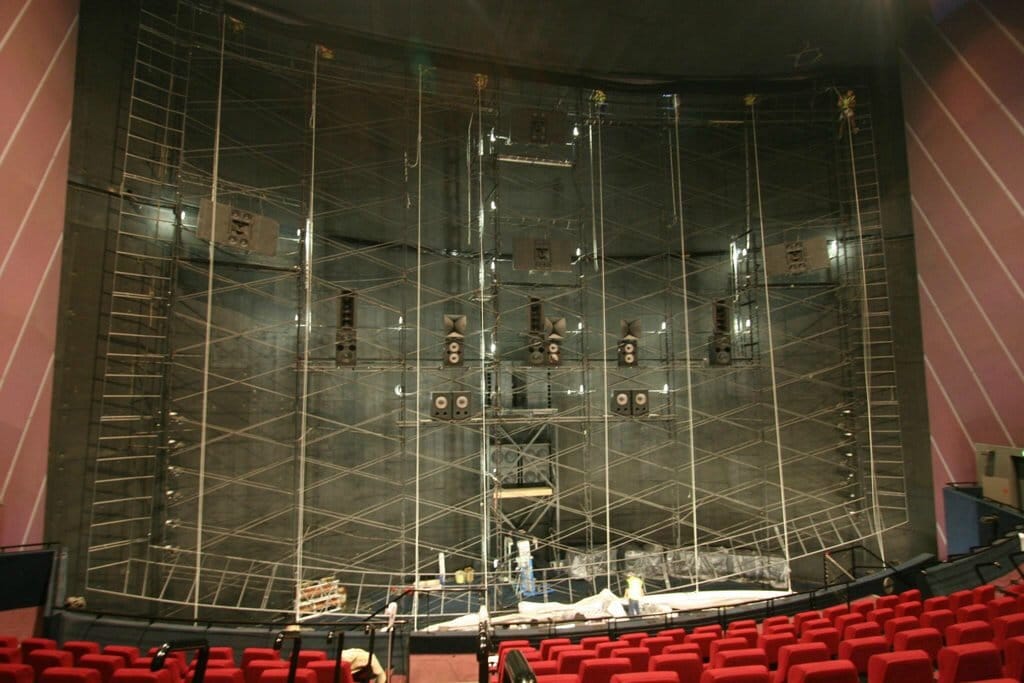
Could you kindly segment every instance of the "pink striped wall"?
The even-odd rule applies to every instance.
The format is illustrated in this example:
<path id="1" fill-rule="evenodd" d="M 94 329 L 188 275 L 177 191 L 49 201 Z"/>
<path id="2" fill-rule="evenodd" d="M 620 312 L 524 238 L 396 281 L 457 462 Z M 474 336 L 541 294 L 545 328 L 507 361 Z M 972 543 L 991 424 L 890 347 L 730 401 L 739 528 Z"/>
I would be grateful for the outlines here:
<path id="1" fill-rule="evenodd" d="M 912 31 L 902 55 L 902 82 L 917 257 L 938 533 L 941 553 L 946 552 L 941 489 L 946 482 L 975 480 L 973 442 L 1024 446 L 1024 4 L 1018 0 L 971 0 L 945 15 L 938 24 L 925 20 Z"/>
<path id="2" fill-rule="evenodd" d="M 38 542 L 42 540 L 62 236 L 63 232 L 78 18 L 78 0 L 1 0 L 0 9 L 0 207 L 0 399 L 0 545 Z"/>

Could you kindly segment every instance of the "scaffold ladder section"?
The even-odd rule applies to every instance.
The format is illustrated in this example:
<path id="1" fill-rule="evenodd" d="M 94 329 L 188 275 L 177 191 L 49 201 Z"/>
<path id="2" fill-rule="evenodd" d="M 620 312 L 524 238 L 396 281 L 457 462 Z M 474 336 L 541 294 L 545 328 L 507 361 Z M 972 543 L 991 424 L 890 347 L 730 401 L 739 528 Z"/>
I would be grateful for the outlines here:
<path id="1" fill-rule="evenodd" d="M 851 333 L 855 341 L 853 363 L 857 378 L 864 387 L 863 402 L 856 415 L 857 456 L 862 469 L 865 498 L 872 507 L 876 531 L 880 532 L 904 524 L 907 518 L 895 354 L 895 340 L 891 318 L 874 135 L 871 116 L 860 115 L 857 119 L 858 132 L 851 138 L 848 134 L 841 146 L 844 170 L 840 177 L 850 185 L 845 196 L 850 198 L 846 235 L 847 253 L 861 261 L 860 268 L 848 271 L 853 281 L 847 283 L 860 314 Z M 850 248 L 859 241 L 859 252 Z"/>
<path id="2" fill-rule="evenodd" d="M 128 591 L 128 562 L 148 547 L 154 522 L 154 487 L 158 481 L 164 448 L 165 375 L 168 359 L 167 311 L 174 272 L 174 243 L 180 220 L 177 171 L 183 140 L 189 56 L 178 37 L 180 18 L 177 12 L 164 13 L 144 1 L 141 7 L 126 129 L 117 229 L 111 241 L 108 262 L 113 265 L 108 277 L 107 329 L 102 370 L 102 389 L 90 534 L 90 588 L 98 567 L 106 578 L 119 575 L 104 568 L 123 562 L 124 590 Z"/>

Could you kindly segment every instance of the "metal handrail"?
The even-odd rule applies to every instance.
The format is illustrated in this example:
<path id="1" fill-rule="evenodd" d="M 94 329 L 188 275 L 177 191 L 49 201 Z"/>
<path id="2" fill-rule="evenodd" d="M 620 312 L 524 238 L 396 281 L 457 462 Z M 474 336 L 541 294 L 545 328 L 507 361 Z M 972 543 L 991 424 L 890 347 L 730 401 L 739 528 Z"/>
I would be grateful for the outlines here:
<path id="1" fill-rule="evenodd" d="M 193 676 L 193 683 L 203 683 L 209 657 L 209 645 L 207 639 L 190 639 L 163 643 L 158 649 L 150 663 L 150 671 L 156 672 L 164 668 L 166 657 L 170 652 L 179 651 L 197 650 L 196 661 Z"/>
<path id="2" fill-rule="evenodd" d="M 285 640 L 293 640 L 291 655 L 289 661 L 289 669 L 287 683 L 294 683 L 299 662 L 299 656 L 301 648 L 302 637 L 299 629 L 290 630 L 286 629 L 278 633 L 274 640 L 272 648 L 276 651 L 280 651 Z"/>

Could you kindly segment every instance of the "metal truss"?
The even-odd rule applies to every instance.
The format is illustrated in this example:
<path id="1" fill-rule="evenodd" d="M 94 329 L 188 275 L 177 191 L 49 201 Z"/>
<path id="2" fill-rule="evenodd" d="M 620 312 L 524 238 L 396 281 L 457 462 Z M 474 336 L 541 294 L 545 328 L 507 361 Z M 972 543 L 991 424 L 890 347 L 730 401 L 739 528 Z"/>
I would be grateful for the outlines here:
<path id="1" fill-rule="evenodd" d="M 88 586 L 96 597 L 143 599 L 166 615 L 302 614 L 297 605 L 300 582 L 333 577 L 349 590 L 343 613 L 366 614 L 399 587 L 431 587 L 443 551 L 450 583 L 455 568 L 472 567 L 492 609 L 515 598 L 516 573 L 509 543 L 532 540 L 541 594 L 563 597 L 611 585 L 632 561 L 660 568 L 649 589 L 684 590 L 707 582 L 755 580 L 751 566 L 767 567 L 882 534 L 906 521 L 900 442 L 869 110 L 862 104 L 856 138 L 837 141 L 831 93 L 764 93 L 754 106 L 739 97 L 601 93 L 405 65 L 274 37 L 272 29 L 184 4 L 170 17 L 145 2 L 132 90 L 137 113 L 164 92 L 163 119 L 130 117 L 96 465 Z M 197 210 L 212 195 L 216 200 L 280 223 L 276 255 L 248 253 L 200 239 Z M 765 246 L 819 237 L 831 241 L 827 267 L 796 277 L 765 273 Z M 481 593 L 446 593 L 417 598 L 412 617 L 430 619 L 477 608 Z M 525 238 L 571 244 L 567 268 L 518 264 Z M 545 319 L 564 320 L 556 362 L 530 360 L 541 329 L 530 329 L 537 301 Z M 713 307 L 727 301 L 733 356 L 720 365 L 712 362 Z M 354 305 L 354 362 L 338 360 L 339 306 Z M 433 393 L 468 392 L 469 417 L 434 416 Z M 466 316 L 460 363 L 448 364 L 446 316 Z M 612 397 L 617 390 L 647 391 L 644 414 L 618 415 Z M 620 365 L 617 350 L 623 331 L 637 332 L 639 363 Z M 556 141 L 532 140 L 522 123 L 539 117 Z M 165 83 L 151 93 L 150 54 L 162 54 Z M 511 452 L 509 471 L 494 456 Z"/>

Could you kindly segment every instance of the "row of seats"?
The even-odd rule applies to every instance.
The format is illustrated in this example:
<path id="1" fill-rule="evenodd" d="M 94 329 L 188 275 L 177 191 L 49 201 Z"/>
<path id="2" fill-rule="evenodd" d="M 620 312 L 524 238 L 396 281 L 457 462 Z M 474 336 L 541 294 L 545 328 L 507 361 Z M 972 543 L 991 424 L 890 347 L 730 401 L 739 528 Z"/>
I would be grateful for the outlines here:
<path id="1" fill-rule="evenodd" d="M 154 673 L 148 671 L 158 648 L 153 646 L 144 657 L 136 646 L 108 645 L 104 647 L 93 641 L 66 641 L 58 647 L 56 640 L 42 638 L 28 638 L 20 642 L 12 636 L 0 636 L 0 683 L 125 683 L 191 683 L 196 661 L 189 662 L 184 652 L 170 652 L 166 658 L 163 669 Z M 240 666 L 236 666 L 235 651 L 229 647 L 210 647 L 206 678 L 213 683 L 271 683 L 287 673 L 289 662 L 281 658 L 281 653 L 271 648 L 244 648 Z M 323 650 L 301 650 L 298 656 L 300 675 L 297 680 L 309 679 L 309 683 L 334 683 L 335 663 Z M 349 663 L 341 662 L 340 683 L 352 683 L 352 676 Z"/>
<path id="2" fill-rule="evenodd" d="M 528 641 L 506 641 L 499 646 L 497 673 L 502 674 L 503 652 L 512 646 L 522 652 L 538 676 L 564 676 L 566 681 L 606 682 L 619 673 L 641 674 L 671 668 L 682 681 L 695 683 L 708 671 L 761 666 L 770 674 L 769 680 L 782 683 L 790 679 L 794 665 L 823 661 L 847 662 L 859 678 L 868 677 L 872 666 L 885 670 L 927 665 L 930 681 L 936 668 L 949 681 L 960 681 L 961 653 L 968 662 L 973 649 L 957 647 L 979 643 L 996 653 L 1002 674 L 1002 645 L 1024 635 L 1024 604 L 1016 594 L 997 598 L 993 585 L 924 600 L 917 590 L 797 614 L 767 618 L 759 622 L 748 619 L 732 621 L 725 628 L 717 624 L 698 626 L 689 632 L 681 628 L 666 629 L 656 634 L 628 633 L 613 641 L 609 636 L 587 636 L 574 643 L 568 638 L 545 638 L 533 649 Z M 940 651 L 947 651 L 944 669 L 940 664 Z"/>

